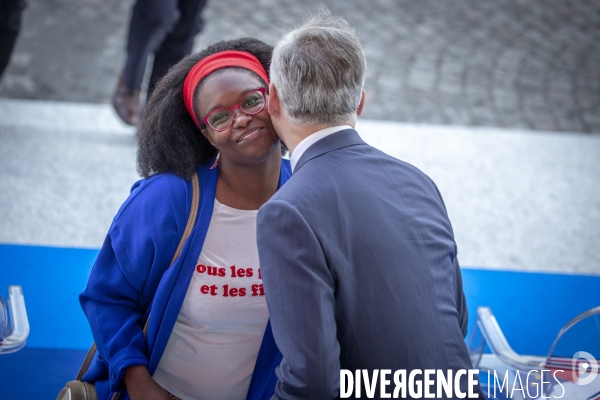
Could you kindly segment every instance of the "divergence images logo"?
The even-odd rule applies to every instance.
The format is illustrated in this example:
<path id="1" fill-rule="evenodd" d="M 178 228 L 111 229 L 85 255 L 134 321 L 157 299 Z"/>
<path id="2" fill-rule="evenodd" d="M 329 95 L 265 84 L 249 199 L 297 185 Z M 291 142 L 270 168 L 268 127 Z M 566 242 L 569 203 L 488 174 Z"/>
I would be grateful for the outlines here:
<path id="1" fill-rule="evenodd" d="M 575 353 L 572 359 L 572 372 L 573 382 L 578 385 L 586 385 L 592 382 L 595 378 L 598 372 L 598 364 L 596 360 L 590 353 L 583 351 L 579 351 Z"/>

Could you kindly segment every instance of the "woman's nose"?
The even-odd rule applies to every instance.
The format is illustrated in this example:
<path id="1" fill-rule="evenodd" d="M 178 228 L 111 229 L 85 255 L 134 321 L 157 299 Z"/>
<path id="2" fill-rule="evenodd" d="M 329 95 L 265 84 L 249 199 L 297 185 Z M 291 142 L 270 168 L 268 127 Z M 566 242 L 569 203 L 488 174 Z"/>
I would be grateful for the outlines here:
<path id="1" fill-rule="evenodd" d="M 233 126 L 234 128 L 239 127 L 245 127 L 252 120 L 252 116 L 243 112 L 241 109 L 237 108 L 233 110 Z"/>

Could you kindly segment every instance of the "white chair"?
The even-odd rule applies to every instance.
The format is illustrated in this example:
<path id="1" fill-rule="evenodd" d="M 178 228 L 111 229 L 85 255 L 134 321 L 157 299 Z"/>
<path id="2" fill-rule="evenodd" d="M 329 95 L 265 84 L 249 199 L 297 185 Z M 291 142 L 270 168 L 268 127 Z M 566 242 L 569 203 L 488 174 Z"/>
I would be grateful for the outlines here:
<path id="1" fill-rule="evenodd" d="M 476 321 L 467 339 L 467 343 L 473 367 L 480 370 L 480 384 L 490 399 L 532 399 L 553 397 L 567 399 L 592 399 L 600 398 L 600 376 L 598 372 L 598 366 L 600 351 L 600 306 L 586 311 L 569 321 L 559 332 L 546 357 L 540 356 L 517 354 L 508 343 L 490 307 L 478 307 Z M 486 346 L 491 353 L 484 354 Z M 522 333 L 534 335 L 535 331 Z"/>

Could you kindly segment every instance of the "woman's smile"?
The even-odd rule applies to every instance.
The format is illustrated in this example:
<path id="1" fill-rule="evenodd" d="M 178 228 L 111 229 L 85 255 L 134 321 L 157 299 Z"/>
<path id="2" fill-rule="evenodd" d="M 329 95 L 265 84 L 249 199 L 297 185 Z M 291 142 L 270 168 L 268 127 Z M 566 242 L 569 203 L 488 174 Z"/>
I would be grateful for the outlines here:
<path id="1" fill-rule="evenodd" d="M 254 127 L 244 132 L 236 141 L 238 143 L 245 141 L 249 141 L 254 139 L 258 137 L 263 130 L 263 127 Z"/>

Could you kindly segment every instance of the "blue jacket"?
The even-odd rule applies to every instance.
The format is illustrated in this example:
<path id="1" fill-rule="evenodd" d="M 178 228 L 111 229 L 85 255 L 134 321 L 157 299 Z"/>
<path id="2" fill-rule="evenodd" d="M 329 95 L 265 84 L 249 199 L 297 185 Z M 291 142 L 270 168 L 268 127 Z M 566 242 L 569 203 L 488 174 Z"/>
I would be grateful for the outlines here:
<path id="1" fill-rule="evenodd" d="M 191 207 L 192 183 L 172 174 L 161 174 L 136 182 L 129 196 L 115 217 L 93 268 L 86 289 L 80 294 L 80 303 L 88 319 L 98 351 L 82 380 L 95 383 L 99 399 L 109 399 L 112 392 L 125 390 L 121 382 L 126 368 L 136 365 L 145 365 L 153 375 L 165 349 L 185 296 L 207 233 L 213 210 L 218 174 L 218 169 L 211 170 L 203 166 L 198 169 L 201 192 L 199 213 L 195 226 L 178 259 L 168 268 L 184 230 Z M 274 371 L 281 358 L 268 324 L 263 339 L 248 393 L 247 399 L 271 398 L 277 380 Z M 279 187 L 291 177 L 289 162 L 282 159 Z M 150 318 L 146 339 L 142 330 L 149 313 Z M 123 394 L 121 400 L 129 398 Z"/>

